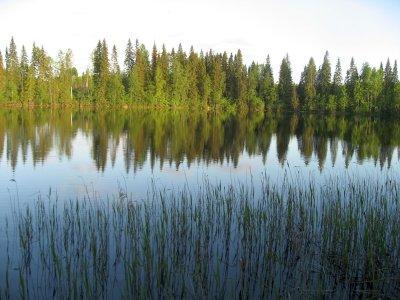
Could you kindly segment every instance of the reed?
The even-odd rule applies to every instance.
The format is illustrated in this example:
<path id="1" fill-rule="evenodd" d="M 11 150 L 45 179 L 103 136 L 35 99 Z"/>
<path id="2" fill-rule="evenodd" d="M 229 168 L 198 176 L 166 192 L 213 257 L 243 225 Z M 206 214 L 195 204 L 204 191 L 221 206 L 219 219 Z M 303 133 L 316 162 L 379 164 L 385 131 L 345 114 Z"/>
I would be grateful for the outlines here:
<path id="1" fill-rule="evenodd" d="M 114 197 L 102 199 L 88 195 L 81 199 L 60 202 L 57 195 L 37 199 L 35 204 L 13 209 L 14 221 L 6 225 L 7 261 L 4 265 L 5 280 L 0 283 L 1 298 L 96 298 L 226 298 L 327 297 L 350 298 L 355 297 L 396 298 L 400 292 L 400 181 L 393 179 L 382 181 L 331 178 L 322 186 L 311 180 L 306 184 L 288 175 L 279 185 L 264 177 L 259 182 L 237 183 L 225 186 L 204 180 L 198 189 L 191 191 L 188 186 L 178 190 L 165 190 L 152 186 L 144 200 L 136 201 L 123 188 Z"/>

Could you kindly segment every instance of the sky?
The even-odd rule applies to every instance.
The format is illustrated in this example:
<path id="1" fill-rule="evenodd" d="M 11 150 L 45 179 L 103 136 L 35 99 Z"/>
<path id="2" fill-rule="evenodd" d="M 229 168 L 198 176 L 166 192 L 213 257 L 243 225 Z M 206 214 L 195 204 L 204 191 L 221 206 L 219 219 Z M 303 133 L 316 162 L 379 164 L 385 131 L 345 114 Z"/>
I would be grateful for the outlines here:
<path id="1" fill-rule="evenodd" d="M 377 66 L 382 61 L 400 59 L 400 0 L 305 0 L 301 1 L 289 0 L 273 1 L 269 0 L 114 0 L 0 0 L 0 48 L 3 52 L 12 35 L 18 46 L 25 44 L 29 51 L 33 42 L 44 47 L 52 57 L 56 57 L 59 50 L 73 49 L 74 61 L 80 72 L 90 67 L 90 56 L 98 40 L 105 38 L 110 46 L 115 44 L 119 52 L 121 63 L 128 38 L 137 39 L 151 49 L 154 42 L 160 47 L 163 43 L 170 49 L 181 43 L 186 51 L 193 45 L 196 50 L 208 50 L 234 52 L 241 48 L 246 63 L 253 61 L 262 63 L 270 53 L 276 78 L 281 60 L 288 52 L 292 66 L 294 78 L 298 80 L 300 73 L 311 56 L 315 58 L 317 65 L 321 64 L 325 51 L 329 51 L 332 64 L 341 57 L 343 69 L 347 69 L 352 55 L 360 67 L 364 61 Z"/>

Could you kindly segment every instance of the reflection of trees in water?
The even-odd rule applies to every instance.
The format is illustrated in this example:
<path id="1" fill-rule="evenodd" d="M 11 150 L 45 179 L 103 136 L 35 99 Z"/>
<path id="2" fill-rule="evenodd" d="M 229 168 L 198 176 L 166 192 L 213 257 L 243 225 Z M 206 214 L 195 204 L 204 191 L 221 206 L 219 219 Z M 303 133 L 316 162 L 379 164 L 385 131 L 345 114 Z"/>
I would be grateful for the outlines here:
<path id="1" fill-rule="evenodd" d="M 178 168 L 183 162 L 189 166 L 200 161 L 205 164 L 229 162 L 236 166 L 242 153 L 250 155 L 261 155 L 264 163 L 266 163 L 272 137 L 276 136 L 277 159 L 282 165 L 286 161 L 290 142 L 294 137 L 297 141 L 298 149 L 306 165 L 315 157 L 321 170 L 325 167 L 329 152 L 332 165 L 337 161 L 337 155 L 342 156 L 347 167 L 353 158 L 360 163 L 367 159 L 371 159 L 382 167 L 386 164 L 390 166 L 394 151 L 400 144 L 400 124 L 395 120 L 381 119 L 369 117 L 334 116 L 257 114 L 251 115 L 219 115 L 203 113 L 192 113 L 180 111 L 166 112 L 143 110 L 137 111 L 112 110 L 108 111 L 28 110 L 0 110 L 0 156 L 6 151 L 6 158 L 13 168 L 29 159 L 35 164 L 46 161 L 52 149 L 59 156 L 72 157 L 74 140 L 79 132 L 91 142 L 91 155 L 98 170 L 103 172 L 109 162 L 113 167 L 119 155 L 123 155 L 126 171 L 137 171 L 148 161 L 153 169 L 158 161 L 161 169 L 165 164 Z M 76 147 L 74 151 L 82 151 Z"/>

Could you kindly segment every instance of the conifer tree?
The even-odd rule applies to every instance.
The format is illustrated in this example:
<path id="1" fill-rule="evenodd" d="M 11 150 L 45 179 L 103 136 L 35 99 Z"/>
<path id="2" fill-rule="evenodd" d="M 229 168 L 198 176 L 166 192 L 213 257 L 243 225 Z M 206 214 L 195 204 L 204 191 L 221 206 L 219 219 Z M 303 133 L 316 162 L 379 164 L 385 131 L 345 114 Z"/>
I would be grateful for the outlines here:
<path id="1" fill-rule="evenodd" d="M 323 63 L 318 72 L 316 82 L 317 92 L 319 100 L 319 104 L 323 107 L 326 103 L 328 99 L 330 93 L 331 87 L 331 67 L 329 59 L 329 55 L 328 50 L 325 54 L 324 58 Z"/>
<path id="2" fill-rule="evenodd" d="M 266 62 L 264 66 L 262 66 L 260 81 L 260 91 L 259 89 L 260 96 L 263 101 L 266 108 L 269 109 L 273 107 L 276 103 L 277 97 L 276 93 L 276 89 L 271 64 L 270 57 L 268 54 Z"/>
<path id="3" fill-rule="evenodd" d="M 107 95 L 107 90 L 110 70 L 109 67 L 108 48 L 105 40 L 98 42 L 97 46 L 93 54 L 93 77 L 95 92 L 95 101 L 102 102 L 106 101 Z"/>
<path id="4" fill-rule="evenodd" d="M 5 72 L 3 58 L 1 51 L 0 52 L 0 101 L 2 101 L 4 100 L 4 96 L 5 78 Z"/>
<path id="5" fill-rule="evenodd" d="M 206 107 L 210 104 L 211 86 L 211 80 L 208 74 L 207 73 L 205 59 L 203 53 L 201 52 L 198 63 L 197 70 L 197 84 L 199 93 L 199 97 L 200 105 L 204 107 Z"/>
<path id="6" fill-rule="evenodd" d="M 332 94 L 333 94 L 336 108 L 342 111 L 346 109 L 347 107 L 347 98 L 345 89 L 343 86 L 343 81 L 341 64 L 340 59 L 338 59 L 336 64 L 334 76 L 333 75 Z"/>
<path id="7" fill-rule="evenodd" d="M 260 66 L 257 64 L 253 62 L 249 68 L 248 75 L 247 95 L 249 103 L 249 107 L 252 108 L 257 108 L 264 105 L 263 104 L 263 103 L 259 97 L 259 92 L 260 72 Z"/>
<path id="8" fill-rule="evenodd" d="M 56 76 L 57 82 L 57 98 L 59 102 L 64 103 L 69 102 L 73 100 L 73 77 L 76 76 L 72 63 L 72 52 L 69 48 L 66 53 L 60 51 L 58 56 L 57 67 L 57 72 Z"/>
<path id="9" fill-rule="evenodd" d="M 161 104 L 166 104 L 168 99 L 168 86 L 167 88 L 168 80 L 168 55 L 166 50 L 165 45 L 163 45 L 161 54 L 157 61 L 156 66 L 155 90 L 155 94 L 154 96 L 156 103 Z"/>
<path id="10" fill-rule="evenodd" d="M 357 83 L 358 77 L 358 72 L 357 68 L 355 64 L 354 58 L 352 58 L 350 63 L 350 67 L 346 74 L 345 85 L 347 94 L 352 101 L 354 98 L 355 90 L 354 92 L 356 81 Z"/>
<path id="11" fill-rule="evenodd" d="M 303 108 L 307 110 L 311 110 L 315 108 L 316 92 L 316 78 L 317 74 L 316 70 L 316 66 L 313 58 L 310 58 L 308 65 L 305 68 L 302 74 L 301 79 L 299 86 L 299 97 Z"/>
<path id="12" fill-rule="evenodd" d="M 110 78 L 108 86 L 107 99 L 115 103 L 120 102 L 124 100 L 124 89 L 120 67 L 118 61 L 118 56 L 116 46 L 114 45 L 112 50 L 111 61 L 111 71 Z"/>
<path id="13" fill-rule="evenodd" d="M 32 48 L 32 54 L 31 63 L 35 79 L 33 95 L 33 100 L 38 104 L 48 104 L 53 102 L 54 98 L 54 90 L 52 84 L 53 74 L 52 61 L 51 57 L 48 56 L 43 47 L 39 48 L 34 44 Z"/>
<path id="14" fill-rule="evenodd" d="M 197 71 L 199 64 L 199 59 L 192 46 L 190 49 L 190 51 L 187 64 L 187 68 L 186 73 L 187 71 L 188 97 L 188 103 L 186 103 L 190 105 L 194 104 L 194 105 L 198 104 L 199 100 L 199 94 L 197 80 Z"/>
<path id="15" fill-rule="evenodd" d="M 246 75 L 246 70 L 243 64 L 243 59 L 242 54 L 240 48 L 234 58 L 233 65 L 234 70 L 233 93 L 233 98 L 236 102 L 238 104 L 239 108 L 245 108 L 247 103 L 246 79 L 247 73 Z"/>
<path id="16" fill-rule="evenodd" d="M 285 108 L 292 108 L 293 85 L 291 69 L 289 58 L 288 54 L 282 61 L 280 69 L 279 78 L 278 89 L 278 93 L 279 99 Z"/>
<path id="17" fill-rule="evenodd" d="M 218 105 L 222 102 L 225 91 L 225 73 L 223 69 L 223 57 L 220 55 L 216 55 L 212 60 L 211 74 L 212 92 L 211 98 L 213 106 L 214 105 Z"/>
<path id="18" fill-rule="evenodd" d="M 150 76 L 150 65 L 149 60 L 148 53 L 144 45 L 140 45 L 136 41 L 135 52 L 135 63 L 133 69 L 131 73 L 131 80 L 132 84 L 131 88 L 129 92 L 130 99 L 137 101 L 144 102 L 148 101 L 148 84 Z"/>
<path id="19" fill-rule="evenodd" d="M 135 51 L 131 41 L 131 39 L 129 39 L 126 48 L 125 53 L 125 57 L 124 61 L 125 69 L 123 81 L 125 89 L 126 93 L 127 91 L 128 97 L 131 101 L 132 99 L 133 77 L 133 69 L 135 62 Z"/>
<path id="20" fill-rule="evenodd" d="M 6 65 L 6 73 L 5 94 L 5 98 L 9 101 L 14 102 L 19 101 L 19 97 L 18 88 L 20 83 L 19 68 L 18 56 L 17 52 L 17 48 L 13 38 L 11 38 L 10 44 L 8 49 L 6 49 L 5 61 Z"/>

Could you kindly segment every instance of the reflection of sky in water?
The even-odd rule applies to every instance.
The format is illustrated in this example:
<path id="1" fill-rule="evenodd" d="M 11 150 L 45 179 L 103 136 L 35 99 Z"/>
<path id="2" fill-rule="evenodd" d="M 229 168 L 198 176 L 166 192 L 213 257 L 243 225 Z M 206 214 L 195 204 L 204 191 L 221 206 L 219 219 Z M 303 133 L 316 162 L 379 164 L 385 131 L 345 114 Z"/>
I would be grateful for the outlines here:
<path id="1" fill-rule="evenodd" d="M 273 135 L 265 163 L 261 155 L 248 155 L 246 149 L 240 155 L 237 167 L 231 162 L 215 162 L 207 164 L 197 160 L 189 165 L 186 160 L 182 161 L 177 170 L 175 162 L 164 162 L 162 169 L 158 158 L 152 170 L 151 166 L 150 153 L 147 153 L 147 158 L 142 166 L 134 172 L 132 168 L 127 174 L 123 152 L 123 142 L 119 143 L 114 167 L 112 165 L 109 151 L 107 155 L 107 161 L 104 172 L 98 171 L 91 154 L 92 140 L 79 132 L 72 142 L 72 156 L 59 155 L 55 146 L 44 161 L 33 165 L 30 150 L 25 163 L 22 163 L 22 154 L 19 150 L 18 162 L 14 172 L 4 152 L 0 160 L 0 208 L 4 209 L 10 205 L 10 197 L 16 197 L 16 191 L 17 185 L 19 197 L 22 202 L 35 200 L 40 192 L 44 197 L 52 188 L 52 193 L 57 192 L 61 199 L 74 198 L 95 191 L 100 195 L 114 195 L 118 190 L 118 185 L 126 186 L 128 190 L 135 198 L 140 199 L 144 197 L 152 182 L 158 187 L 169 189 L 179 187 L 187 183 L 193 190 L 201 183 L 205 176 L 212 182 L 230 183 L 241 182 L 249 182 L 252 177 L 255 184 L 260 183 L 259 177 L 264 173 L 273 181 L 278 182 L 285 173 L 304 182 L 313 177 L 318 183 L 332 176 L 347 174 L 351 177 L 364 178 L 370 177 L 383 179 L 389 176 L 398 176 L 399 165 L 397 154 L 393 156 L 390 170 L 386 162 L 383 168 L 372 160 L 367 159 L 359 163 L 355 154 L 346 168 L 342 150 L 343 144 L 339 142 L 335 164 L 332 163 L 332 155 L 329 145 L 324 166 L 320 169 L 317 158 L 314 153 L 311 160 L 306 164 L 298 148 L 298 143 L 296 137 L 291 137 L 285 161 L 282 165 L 278 160 L 276 135 Z M 14 178 L 16 182 L 9 180 Z"/>

